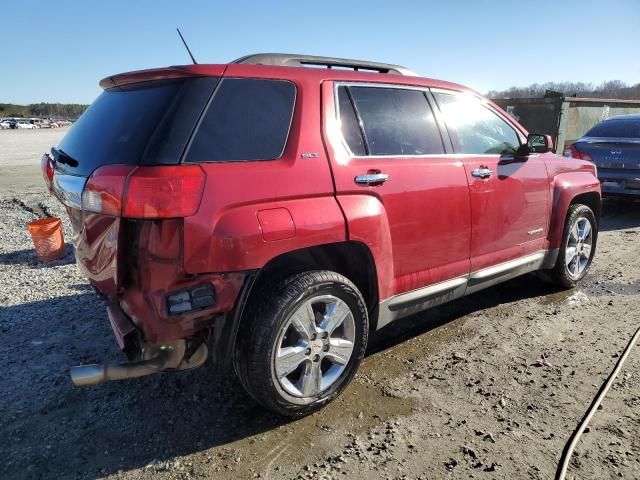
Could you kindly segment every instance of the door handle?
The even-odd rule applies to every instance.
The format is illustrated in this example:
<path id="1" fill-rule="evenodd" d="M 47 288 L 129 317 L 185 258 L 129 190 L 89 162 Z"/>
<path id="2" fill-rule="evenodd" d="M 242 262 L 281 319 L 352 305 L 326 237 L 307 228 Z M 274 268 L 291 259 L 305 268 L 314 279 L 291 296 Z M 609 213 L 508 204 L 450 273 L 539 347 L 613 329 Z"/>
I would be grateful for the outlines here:
<path id="1" fill-rule="evenodd" d="M 369 173 L 365 174 L 359 175 L 355 177 L 355 183 L 360 185 L 377 186 L 382 184 L 389 179 L 389 175 L 384 173 Z"/>
<path id="2" fill-rule="evenodd" d="M 492 170 L 486 167 L 479 167 L 481 168 L 474 169 L 471 173 L 472 176 L 476 178 L 484 179 L 488 178 L 493 174 Z"/>

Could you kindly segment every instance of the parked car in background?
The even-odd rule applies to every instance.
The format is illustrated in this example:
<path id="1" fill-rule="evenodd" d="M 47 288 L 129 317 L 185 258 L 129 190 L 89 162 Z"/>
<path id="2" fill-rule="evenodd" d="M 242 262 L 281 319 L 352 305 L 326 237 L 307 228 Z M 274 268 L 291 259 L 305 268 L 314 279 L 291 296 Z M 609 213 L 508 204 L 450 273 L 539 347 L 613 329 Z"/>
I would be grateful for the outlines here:
<path id="1" fill-rule="evenodd" d="M 0 126 L 4 129 L 15 129 L 17 121 L 15 119 L 9 118 L 5 119 L 0 122 Z"/>
<path id="2" fill-rule="evenodd" d="M 604 120 L 592 128 L 581 138 L 564 150 L 564 155 L 568 157 L 591 161 L 596 165 L 603 194 L 609 196 L 615 196 L 640 197 L 640 114 L 629 114 L 631 115 L 616 116 Z"/>
<path id="3" fill-rule="evenodd" d="M 16 128 L 19 129 L 37 129 L 38 127 L 33 123 L 27 120 L 21 120 L 16 123 Z"/>
<path id="4" fill-rule="evenodd" d="M 369 332 L 396 320 L 533 271 L 542 271 L 557 284 L 571 288 L 585 276 L 595 253 L 600 213 L 600 186 L 592 163 L 554 155 L 550 136 L 530 133 L 479 93 L 453 83 L 418 77 L 402 67 L 365 61 L 280 54 L 258 54 L 223 65 L 188 65 L 113 75 L 100 82 L 104 90 L 55 149 L 41 158 L 48 189 L 65 205 L 71 222 L 78 267 L 105 298 L 113 332 L 131 364 L 74 366 L 71 379 L 79 386 L 201 366 L 211 352 L 216 367 L 227 372 L 231 362 L 243 386 L 258 402 L 281 415 L 299 416 L 311 413 L 336 398 L 352 380 L 365 354 Z"/>
<path id="5" fill-rule="evenodd" d="M 58 125 L 56 121 L 55 120 L 45 119 L 41 122 L 40 128 L 58 128 Z"/>

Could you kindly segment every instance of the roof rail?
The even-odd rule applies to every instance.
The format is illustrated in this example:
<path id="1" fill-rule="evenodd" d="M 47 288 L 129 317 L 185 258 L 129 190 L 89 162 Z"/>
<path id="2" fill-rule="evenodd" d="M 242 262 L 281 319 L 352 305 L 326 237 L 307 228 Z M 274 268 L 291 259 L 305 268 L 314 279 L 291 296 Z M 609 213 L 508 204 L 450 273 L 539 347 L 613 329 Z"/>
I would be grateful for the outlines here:
<path id="1" fill-rule="evenodd" d="M 329 69 L 336 67 L 352 69 L 355 71 L 374 71 L 380 73 L 386 73 L 410 76 L 417 76 L 416 73 L 404 67 L 396 65 L 368 61 L 319 56 L 275 53 L 259 53 L 245 56 L 230 62 L 236 64 L 253 64 L 302 67 L 309 66 L 323 66 Z"/>

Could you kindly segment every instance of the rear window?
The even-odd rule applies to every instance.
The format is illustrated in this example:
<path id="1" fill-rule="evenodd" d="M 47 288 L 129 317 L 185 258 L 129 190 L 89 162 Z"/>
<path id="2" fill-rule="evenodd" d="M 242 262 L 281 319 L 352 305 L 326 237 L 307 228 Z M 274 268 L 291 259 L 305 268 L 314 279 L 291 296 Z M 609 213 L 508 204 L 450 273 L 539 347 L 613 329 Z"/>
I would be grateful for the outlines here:
<path id="1" fill-rule="evenodd" d="M 626 138 L 640 138 L 640 119 L 614 119 L 612 120 L 605 120 L 588 131 L 586 136 L 591 137 L 603 137 Z"/>
<path id="2" fill-rule="evenodd" d="M 296 90 L 294 84 L 288 81 L 259 79 L 231 79 L 222 80 L 200 124 L 187 153 L 185 161 L 192 162 L 247 161 L 278 159 L 282 154 L 285 147 L 294 109 Z"/>
<path id="3" fill-rule="evenodd" d="M 198 118 L 202 112 L 218 81 L 215 77 L 153 81 L 112 88 L 103 92 L 80 117 L 59 144 L 58 149 L 72 161 L 58 162 L 56 168 L 70 174 L 87 176 L 98 167 L 109 164 L 147 164 L 178 163 L 185 146 Z"/>

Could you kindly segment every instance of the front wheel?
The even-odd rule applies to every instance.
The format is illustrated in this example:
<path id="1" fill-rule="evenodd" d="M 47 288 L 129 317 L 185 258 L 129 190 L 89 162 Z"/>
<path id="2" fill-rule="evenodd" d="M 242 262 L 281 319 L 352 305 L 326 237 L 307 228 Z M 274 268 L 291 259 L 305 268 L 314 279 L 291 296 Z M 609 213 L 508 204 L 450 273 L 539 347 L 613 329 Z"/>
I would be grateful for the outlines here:
<path id="1" fill-rule="evenodd" d="M 365 302 L 355 285 L 342 275 L 328 271 L 311 271 L 296 275 L 273 287 L 260 292 L 250 304 L 239 337 L 235 360 L 236 370 L 243 386 L 252 397 L 267 408 L 279 414 L 289 416 L 303 416 L 318 410 L 338 396 L 351 381 L 364 356 L 368 334 L 368 316 Z"/>
<path id="2" fill-rule="evenodd" d="M 550 273 L 556 283 L 569 288 L 574 287 L 587 273 L 595 253 L 598 234 L 598 227 L 594 213 L 588 206 L 581 204 L 574 204 L 569 207 L 565 223 L 561 245 L 556 264 Z"/>

